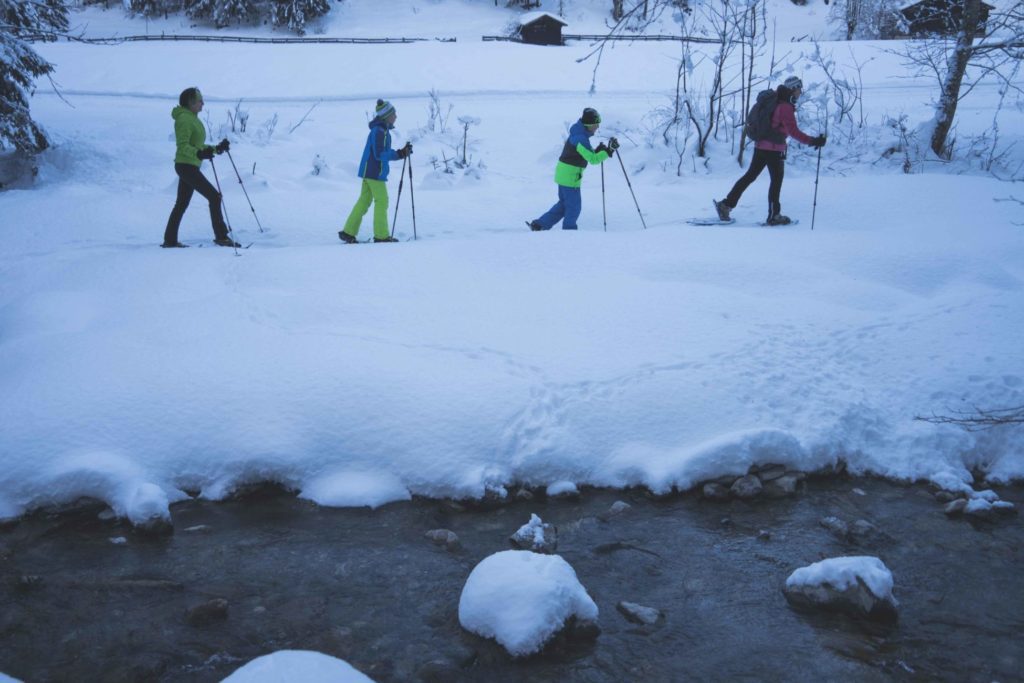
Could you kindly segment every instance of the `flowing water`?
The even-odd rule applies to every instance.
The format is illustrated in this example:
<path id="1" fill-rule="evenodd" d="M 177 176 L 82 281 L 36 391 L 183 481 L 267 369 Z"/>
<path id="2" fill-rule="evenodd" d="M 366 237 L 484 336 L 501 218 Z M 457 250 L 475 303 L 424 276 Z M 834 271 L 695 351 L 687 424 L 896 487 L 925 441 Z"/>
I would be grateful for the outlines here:
<path id="1" fill-rule="evenodd" d="M 685 680 L 872 681 L 901 680 L 1024 681 L 1024 530 L 1017 515 L 980 523 L 947 518 L 929 488 L 868 479 L 810 479 L 797 497 L 770 501 L 713 503 L 691 493 L 656 499 L 643 491 L 586 490 L 575 500 L 537 498 L 487 506 L 420 500 L 373 509 L 323 509 L 270 488 L 227 502 L 190 501 L 173 506 L 174 535 L 145 539 L 88 504 L 57 514 L 36 514 L 0 531 L 0 671 L 27 681 L 217 681 L 254 657 L 279 649 L 312 649 L 345 659 L 377 681 L 681 681 Z M 559 527 L 559 550 L 600 608 L 600 635 L 594 640 L 559 639 L 539 656 L 515 661 L 499 646 L 461 630 L 456 613 L 462 585 L 477 561 L 509 547 L 508 537 L 534 513 Z M 879 556 L 894 573 L 900 618 L 895 627 L 868 625 L 842 616 L 799 613 L 790 608 L 780 590 L 791 570 L 826 557 L 861 554 Z M 871 521 L 878 531 L 859 543 L 840 540 L 818 523 L 826 515 Z M 653 626 L 631 624 L 615 608 L 623 600 L 660 609 L 665 617 Z M 227 601 L 227 618 L 188 619 L 189 609 L 219 597 Z M 423 537 L 434 528 L 452 529 L 462 542 L 454 553 Z M 1007 486 L 999 495 L 1021 506 L 1024 489 Z M 633 506 L 621 515 L 606 514 L 617 499 Z"/>

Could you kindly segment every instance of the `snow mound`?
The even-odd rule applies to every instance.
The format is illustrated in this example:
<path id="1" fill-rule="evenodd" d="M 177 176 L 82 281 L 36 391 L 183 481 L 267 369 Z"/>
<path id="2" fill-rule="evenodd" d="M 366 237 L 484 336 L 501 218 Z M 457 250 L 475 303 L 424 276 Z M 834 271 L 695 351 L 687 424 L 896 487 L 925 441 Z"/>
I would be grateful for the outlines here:
<path id="1" fill-rule="evenodd" d="M 300 681 L 304 683 L 373 683 L 372 679 L 363 674 L 344 661 L 318 652 L 298 650 L 282 650 L 254 659 L 223 680 L 224 683 L 290 683 Z"/>
<path id="2" fill-rule="evenodd" d="M 547 487 L 546 492 L 548 496 L 553 496 L 577 494 L 580 493 L 575 483 L 570 481 L 557 481 L 552 483 Z"/>
<path id="3" fill-rule="evenodd" d="M 47 481 L 48 500 L 36 503 L 60 503 L 83 497 L 95 498 L 107 502 L 118 517 L 126 518 L 135 526 L 149 526 L 159 523 L 170 523 L 169 504 L 185 498 L 184 494 L 174 489 L 170 496 L 164 487 L 147 480 L 141 468 L 128 458 L 116 453 L 89 450 L 74 454 L 58 460 L 47 471 L 38 473 Z M 13 506 L 0 505 L 0 516 L 4 516 L 13 511 Z"/>
<path id="4" fill-rule="evenodd" d="M 561 557 L 524 551 L 509 550 L 497 553 L 484 559 L 473 569 L 463 589 L 459 606 L 459 620 L 463 628 L 486 638 L 494 638 L 514 656 L 525 656 L 536 652 L 573 617 L 589 621 L 597 620 L 598 608 L 579 581 L 573 568 Z"/>
<path id="5" fill-rule="evenodd" d="M 858 586 L 858 579 L 863 582 L 875 597 L 896 604 L 892 591 L 893 587 L 893 577 L 890 571 L 879 558 L 871 556 L 849 556 L 826 559 L 796 570 L 787 578 L 786 588 L 829 585 L 839 591 Z"/>
<path id="6" fill-rule="evenodd" d="M 410 493 L 398 478 L 387 473 L 373 473 L 353 471 L 342 471 L 311 479 L 303 487 L 300 497 L 310 500 L 322 506 L 337 507 L 354 507 L 367 506 L 374 508 L 396 501 L 412 499 Z"/>

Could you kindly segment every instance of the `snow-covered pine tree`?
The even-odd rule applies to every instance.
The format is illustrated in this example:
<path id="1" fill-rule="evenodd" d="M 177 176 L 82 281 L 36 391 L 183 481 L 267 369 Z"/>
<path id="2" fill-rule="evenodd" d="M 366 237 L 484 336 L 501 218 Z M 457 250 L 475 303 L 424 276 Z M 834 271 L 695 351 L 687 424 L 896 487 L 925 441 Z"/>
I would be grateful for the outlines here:
<path id="1" fill-rule="evenodd" d="M 323 15 L 329 11 L 330 7 L 327 0 L 274 0 L 271 9 L 271 19 L 274 26 L 285 26 L 301 35 L 305 33 L 305 27 L 307 22 Z"/>
<path id="2" fill-rule="evenodd" d="M 218 0 L 184 0 L 184 10 L 187 16 L 194 18 L 211 18 Z"/>
<path id="3" fill-rule="evenodd" d="M 233 21 L 240 23 L 244 21 L 249 21 L 257 15 L 257 9 L 255 0 L 188 0 L 185 8 L 188 16 L 196 18 L 207 18 L 212 20 L 216 27 L 221 28 L 228 26 Z"/>
<path id="4" fill-rule="evenodd" d="M 44 131 L 32 120 L 29 109 L 29 97 L 34 89 L 34 80 L 53 71 L 53 67 L 30 47 L 28 39 L 65 31 L 68 27 L 67 9 L 62 0 L 0 0 L 0 149 L 13 148 L 25 154 L 35 154 L 47 148 L 49 144 Z"/>
<path id="5" fill-rule="evenodd" d="M 171 13 L 178 12 L 182 6 L 181 0 L 127 0 L 126 4 L 126 8 L 133 13 L 148 17 L 167 16 Z"/>

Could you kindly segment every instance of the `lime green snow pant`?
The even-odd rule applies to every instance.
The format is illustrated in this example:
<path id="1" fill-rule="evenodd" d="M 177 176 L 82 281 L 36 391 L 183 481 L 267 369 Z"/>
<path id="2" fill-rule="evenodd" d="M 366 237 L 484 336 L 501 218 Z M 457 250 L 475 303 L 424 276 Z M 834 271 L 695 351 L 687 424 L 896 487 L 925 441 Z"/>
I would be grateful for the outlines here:
<path id="1" fill-rule="evenodd" d="M 367 213 L 372 202 L 374 206 L 373 223 L 374 237 L 380 239 L 389 237 L 389 230 L 387 217 L 388 203 L 388 195 L 386 182 L 364 178 L 360 195 L 345 223 L 343 231 L 353 237 L 357 236 L 363 216 Z"/>

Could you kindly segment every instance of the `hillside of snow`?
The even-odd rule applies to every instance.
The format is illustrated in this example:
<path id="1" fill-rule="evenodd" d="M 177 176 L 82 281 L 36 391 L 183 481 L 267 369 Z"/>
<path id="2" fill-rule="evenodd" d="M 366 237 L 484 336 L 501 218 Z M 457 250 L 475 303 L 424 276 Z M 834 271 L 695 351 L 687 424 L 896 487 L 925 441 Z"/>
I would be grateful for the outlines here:
<path id="1" fill-rule="evenodd" d="M 135 520 L 161 515 L 188 490 L 216 500 L 245 482 L 276 480 L 325 505 L 377 505 L 414 496 L 480 496 L 519 483 L 682 488 L 765 461 L 811 470 L 844 460 L 853 471 L 957 484 L 982 467 L 994 481 L 1024 477 L 1024 436 L 1010 427 L 974 433 L 914 420 L 915 416 L 1024 405 L 1024 378 L 1018 336 L 1024 322 L 1024 227 L 1012 185 L 962 165 L 901 170 L 881 120 L 903 113 L 913 123 L 928 119 L 933 88 L 927 78 L 896 79 L 900 61 L 877 43 L 828 43 L 827 48 L 871 62 L 863 69 L 865 105 L 874 136 L 825 147 L 815 201 L 816 154 L 792 142 L 781 204 L 799 225 L 762 229 L 768 180 L 763 176 L 744 195 L 731 227 L 693 227 L 685 219 L 708 214 L 741 173 L 727 142 L 713 143 L 711 159 L 677 158 L 660 144 L 651 116 L 673 89 L 678 45 L 618 44 L 603 57 L 593 96 L 588 45 L 548 48 L 464 40 L 407 45 L 40 44 L 68 103 L 40 86 L 31 107 L 54 140 L 33 187 L 0 193 L 0 388 L 0 518 L 88 494 Z M 231 138 L 233 159 L 265 233 L 260 231 L 229 159 L 214 160 L 229 218 L 245 251 L 213 247 L 205 201 L 195 196 L 179 234 L 190 250 L 157 249 L 175 194 L 171 109 L 183 87 L 203 89 L 210 141 Z M 414 141 L 413 181 L 404 180 L 396 233 L 412 238 L 414 197 L 417 241 L 343 246 L 336 235 L 358 194 L 357 167 L 375 98 L 388 97 L 399 110 L 394 146 Z M 602 216 L 602 168 L 586 170 L 580 232 L 532 233 L 524 226 L 555 202 L 553 171 L 567 128 L 587 105 L 599 109 L 605 121 L 596 139 L 619 135 L 622 155 L 603 166 L 608 230 Z M 451 0 L 416 4 L 423 26 L 399 10 L 370 22 L 372 3 L 345 2 L 367 34 L 479 30 L 508 13 Z M 962 136 L 988 129 L 999 92 L 992 86 L 974 91 L 958 112 Z M 790 68 L 810 84 L 822 80 L 798 45 Z M 1010 110 L 1002 123 L 1006 144 L 1023 129 L 1020 112 Z M 465 170 L 450 163 L 462 153 L 462 117 L 470 117 Z M 248 111 L 247 131 L 231 130 L 228 113 Z M 431 130 L 431 89 L 447 118 Z M 388 183 L 394 210 L 402 166 L 395 163 Z M 642 223 L 622 171 L 627 172 L 647 228 Z"/>

